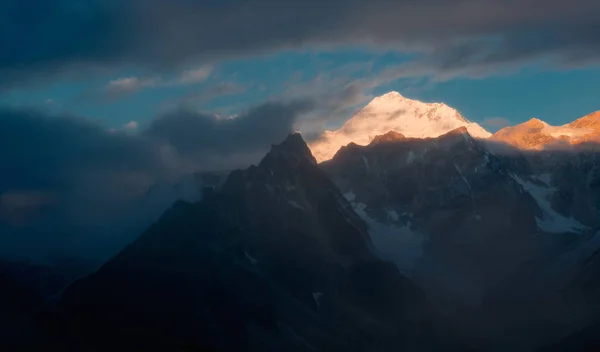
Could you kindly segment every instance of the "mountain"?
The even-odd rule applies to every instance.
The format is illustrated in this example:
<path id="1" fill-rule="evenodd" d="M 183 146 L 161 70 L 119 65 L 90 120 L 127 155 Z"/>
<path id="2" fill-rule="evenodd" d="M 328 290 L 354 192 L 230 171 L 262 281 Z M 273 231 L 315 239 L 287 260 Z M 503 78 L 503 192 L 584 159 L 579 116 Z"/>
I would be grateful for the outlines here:
<path id="1" fill-rule="evenodd" d="M 52 311 L 45 305 L 44 301 L 31 290 L 15 281 L 4 273 L 0 273 L 0 350 L 5 351 L 41 351 L 64 350 L 64 346 L 59 346 L 59 324 Z"/>
<path id="2" fill-rule="evenodd" d="M 464 126 L 436 138 L 408 138 L 395 131 L 374 138 L 370 144 L 363 146 L 352 143 L 340 149 L 333 158 L 321 165 L 366 223 L 375 247 L 381 257 L 392 261 L 407 275 L 423 288 L 435 308 L 441 325 L 459 339 L 471 342 L 471 346 L 484 350 L 495 348 L 501 350 L 536 346 L 552 336 L 551 331 L 562 333 L 569 318 L 581 322 L 584 318 L 567 308 L 560 293 L 564 286 L 557 277 L 564 279 L 582 268 L 576 263 L 587 255 L 583 248 L 597 248 L 593 238 L 600 214 L 594 203 L 600 205 L 600 193 L 591 187 L 597 157 L 589 153 L 565 156 L 560 153 L 552 155 L 523 154 L 516 150 L 505 155 L 490 151 L 488 142 L 471 136 Z M 507 328 L 513 331 L 508 339 Z"/>
<path id="3" fill-rule="evenodd" d="M 407 137 L 426 138 L 439 136 L 460 127 L 466 127 L 470 134 L 477 138 L 488 138 L 491 134 L 477 124 L 467 120 L 456 110 L 442 103 L 424 103 L 416 100 L 412 100 L 404 97 L 397 92 L 391 92 L 374 99 L 364 108 L 349 119 L 340 129 L 333 131 L 325 131 L 321 137 L 309 145 L 318 162 L 331 159 L 340 148 L 352 142 L 361 145 L 368 145 L 374 137 L 392 131 L 401 133 Z"/>
<path id="4" fill-rule="evenodd" d="M 373 101 L 337 132 L 335 143 L 310 145 L 317 154 L 355 137 L 320 163 L 298 133 L 273 147 L 258 165 L 227 174 L 193 174 L 175 183 L 157 184 L 145 197 L 151 200 L 173 200 L 188 194 L 192 197 L 177 201 L 155 223 L 96 272 L 71 284 L 62 297 L 60 311 L 78 345 L 82 340 L 87 350 L 226 351 L 420 351 L 439 350 L 530 351 L 542 348 L 593 345 L 600 309 L 600 155 L 594 149 L 598 116 L 592 114 L 559 128 L 535 119 L 488 138 L 455 111 L 442 104 L 424 104 L 434 112 L 389 115 L 390 107 L 404 104 L 417 112 L 419 105 L 392 92 Z M 414 123 L 410 134 L 388 126 L 396 124 L 399 115 Z M 554 148 L 557 139 L 568 138 L 570 148 Z"/>
<path id="5" fill-rule="evenodd" d="M 95 273 L 71 286 L 64 295 L 61 307 L 81 334 L 96 348 L 173 351 L 203 349 L 226 351 L 352 351 L 427 350 L 436 348 L 429 322 L 428 304 L 421 289 L 391 264 L 373 254 L 371 241 L 366 226 L 334 184 L 320 168 L 299 134 L 292 134 L 281 144 L 273 147 L 258 166 L 232 172 L 220 188 L 206 188 L 202 202 L 190 203 L 179 201 L 135 241 Z"/>
<path id="6" fill-rule="evenodd" d="M 568 124 L 560 126 L 553 126 L 541 120 L 534 118 L 524 123 L 514 126 L 503 128 L 490 137 L 490 141 L 504 143 L 521 149 L 532 150 L 542 150 L 550 148 L 559 148 L 567 146 L 581 145 L 588 143 L 600 143 L 600 111 L 585 116 Z"/>

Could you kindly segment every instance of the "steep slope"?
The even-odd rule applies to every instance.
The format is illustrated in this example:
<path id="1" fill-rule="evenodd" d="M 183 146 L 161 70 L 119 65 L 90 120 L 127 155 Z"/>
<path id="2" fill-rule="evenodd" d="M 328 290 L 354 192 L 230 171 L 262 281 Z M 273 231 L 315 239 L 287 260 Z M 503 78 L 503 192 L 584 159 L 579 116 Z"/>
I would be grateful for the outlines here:
<path id="1" fill-rule="evenodd" d="M 565 243 L 584 241 L 591 232 L 584 216 L 573 217 L 569 207 L 553 199 L 560 193 L 552 176 L 543 174 L 526 156 L 515 154 L 505 157 L 490 152 L 484 142 L 471 137 L 466 128 L 462 127 L 437 138 L 414 139 L 392 132 L 376 138 L 367 146 L 352 144 L 342 148 L 333 159 L 321 164 L 368 225 L 373 242 L 382 257 L 393 261 L 424 288 L 440 314 L 445 326 L 455 329 L 455 335 L 468 339 L 478 348 L 511 348 L 538 343 L 548 336 L 548 332 L 561 330 L 562 312 L 554 312 L 552 305 L 538 305 L 539 292 L 532 293 L 529 282 L 547 266 L 549 258 L 554 258 L 568 249 Z M 557 168 L 557 176 L 566 168 Z M 512 328 L 510 338 L 505 332 Z"/>
<path id="2" fill-rule="evenodd" d="M 560 126 L 552 126 L 541 120 L 534 118 L 524 123 L 514 126 L 503 128 L 490 137 L 490 140 L 510 145 L 521 149 L 530 150 L 538 150 L 562 148 L 569 146 L 580 146 L 587 143 L 600 143 L 600 112 L 595 112 L 579 119 L 571 123 Z"/>
<path id="3" fill-rule="evenodd" d="M 246 170 L 232 172 L 220 190 L 207 189 L 202 203 L 178 202 L 136 241 L 91 276 L 77 282 L 65 293 L 62 307 L 92 344 L 99 348 L 170 351 L 201 348 L 229 351 L 306 351 L 311 350 L 348 351 L 428 350 L 425 340 L 431 340 L 427 326 L 427 311 L 423 293 L 390 263 L 382 261 L 371 253 L 369 237 L 364 224 L 335 186 L 319 168 L 300 135 L 295 134 L 271 151 L 259 164 Z"/>
<path id="4" fill-rule="evenodd" d="M 567 125 L 572 128 L 583 129 L 588 129 L 593 130 L 596 134 L 600 134 L 600 111 L 596 111 L 581 118 Z"/>
<path id="5" fill-rule="evenodd" d="M 361 145 L 368 145 L 374 137 L 392 131 L 400 132 L 407 137 L 425 138 L 430 137 L 436 137 L 460 127 L 466 127 L 471 135 L 478 138 L 488 138 L 491 134 L 475 123 L 470 122 L 460 115 L 458 111 L 442 103 L 425 103 L 415 100 L 408 99 L 396 92 L 391 92 L 374 99 L 364 108 L 358 112 L 339 129 L 335 131 L 327 131 L 317 140 L 310 144 L 311 150 L 319 162 L 331 159 L 340 148 L 352 142 Z"/>

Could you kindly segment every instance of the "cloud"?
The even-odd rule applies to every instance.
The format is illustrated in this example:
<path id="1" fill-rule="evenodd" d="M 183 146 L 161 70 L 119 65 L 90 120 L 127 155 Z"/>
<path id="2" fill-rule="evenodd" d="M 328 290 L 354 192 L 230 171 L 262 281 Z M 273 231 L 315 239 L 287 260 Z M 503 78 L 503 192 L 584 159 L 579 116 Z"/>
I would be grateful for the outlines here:
<path id="1" fill-rule="evenodd" d="M 23 191 L 13 190 L 0 195 L 0 220 L 6 221 L 13 226 L 23 226 L 42 211 L 44 207 L 55 206 L 58 202 L 56 195 L 50 192 L 36 191 Z"/>
<path id="2" fill-rule="evenodd" d="M 213 84 L 209 84 L 199 90 L 186 94 L 182 97 L 175 98 L 166 100 L 163 104 L 162 110 L 172 110 L 178 108 L 185 107 L 186 109 L 193 110 L 217 99 L 228 96 L 240 94 L 246 92 L 249 88 L 246 86 L 236 82 L 224 81 Z M 232 107 L 230 104 L 228 107 Z"/>
<path id="3" fill-rule="evenodd" d="M 272 144 L 280 142 L 290 132 L 294 131 L 294 124 L 302 114 L 313 109 L 313 103 L 306 101 L 289 102 L 268 102 L 249 109 L 232 118 L 222 118 L 215 115 L 180 109 L 157 117 L 148 128 L 135 134 L 125 132 L 138 129 L 137 121 L 128 122 L 122 131 L 109 131 L 102 126 L 85 119 L 76 117 L 46 115 L 40 111 L 0 108 L 0 164 L 5 172 L 0 173 L 0 196 L 10 194 L 34 194 L 50 192 L 55 194 L 65 216 L 77 213 L 81 215 L 69 217 L 75 222 L 109 217 L 120 211 L 118 205 L 145 192 L 156 180 L 177 177 L 183 174 L 196 171 L 209 171 L 226 167 L 244 167 L 259 160 Z"/>
<path id="4" fill-rule="evenodd" d="M 138 128 L 138 122 L 136 121 L 131 121 L 124 125 L 124 129 L 129 130 L 137 130 Z"/>
<path id="5" fill-rule="evenodd" d="M 320 72 L 313 77 L 303 80 L 294 74 L 285 84 L 286 88 L 272 96 L 273 99 L 286 101 L 300 99 L 313 102 L 313 109 L 296 123 L 296 129 L 303 131 L 303 137 L 309 141 L 315 139 L 325 130 L 343 122 L 359 108 L 373 97 L 370 91 L 377 86 L 374 82 L 378 80 L 378 75 L 368 75 L 364 78 L 353 78 L 363 72 L 366 65 L 346 64 L 329 70 Z"/>
<path id="6" fill-rule="evenodd" d="M 236 82 L 224 81 L 207 87 L 198 93 L 194 94 L 188 96 L 188 98 L 197 102 L 206 102 L 222 97 L 242 93 L 246 91 L 247 87 Z"/>
<path id="7" fill-rule="evenodd" d="M 156 86 L 161 82 L 161 78 L 146 78 L 129 77 L 125 78 L 116 79 L 109 82 L 106 88 L 106 92 L 109 98 L 116 98 L 121 97 L 132 94 L 144 88 Z"/>
<path id="8" fill-rule="evenodd" d="M 287 134 L 294 131 L 294 125 L 301 115 L 309 112 L 315 108 L 314 102 L 306 100 L 299 100 L 288 102 L 269 102 L 250 108 L 234 117 L 224 118 L 217 115 L 197 112 L 184 107 L 180 109 L 164 115 L 155 120 L 143 135 L 153 139 L 166 142 L 173 146 L 179 155 L 188 161 L 195 160 L 199 165 L 203 164 L 206 158 L 220 162 L 218 167 L 225 168 L 236 167 L 258 161 L 273 143 L 277 143 L 285 138 Z"/>
<path id="9" fill-rule="evenodd" d="M 498 128 L 499 129 L 510 125 L 511 124 L 509 120 L 505 118 L 499 117 L 495 117 L 491 118 L 487 118 L 482 122 L 486 125 L 494 128 Z"/>
<path id="10" fill-rule="evenodd" d="M 193 70 L 189 70 L 182 73 L 176 81 L 171 84 L 178 85 L 186 85 L 198 83 L 205 81 L 209 78 L 213 71 L 212 66 L 204 66 Z"/>
<path id="11" fill-rule="evenodd" d="M 126 2 L 112 0 L 53 1 L 31 0 L 5 0 L 0 6 L 0 13 L 11 15 L 1 19 L 4 36 L 0 40 L 0 75 L 5 82 L 27 84 L 42 77 L 62 75 L 75 71 L 88 73 L 90 67 L 101 68 L 132 65 L 158 71 L 173 72 L 197 62 L 215 62 L 224 59 L 267 54 L 290 49 L 360 45 L 417 53 L 441 75 L 467 74 L 477 76 L 505 66 L 516 66 L 540 60 L 546 62 L 549 67 L 576 67 L 600 63 L 600 25 L 596 19 L 600 4 L 594 0 L 509 0 L 505 1 L 487 0 L 474 1 L 466 0 L 389 1 L 333 0 L 318 3 L 296 0 L 278 2 L 269 0 L 187 1 L 134 0 Z"/>
<path id="12" fill-rule="evenodd" d="M 80 255 L 96 255 L 105 258 L 133 238 L 174 201 L 170 192 L 148 199 L 149 190 L 158 184 L 172 184 L 185 175 L 199 171 L 222 171 L 247 166 L 260 160 L 271 145 L 282 141 L 294 128 L 294 124 L 302 115 L 314 108 L 314 103 L 309 101 L 277 102 L 271 101 L 240 112 L 237 116 L 225 117 L 181 109 L 157 117 L 148 128 L 135 133 L 125 133 L 139 126 L 132 120 L 119 131 L 108 131 L 102 126 L 80 117 L 49 115 L 40 111 L 0 107 L 0 165 L 3 171 L 0 175 L 0 255 L 20 254 L 32 256 L 36 259 L 76 246 Z"/>
<path id="13" fill-rule="evenodd" d="M 110 133 L 101 126 L 85 119 L 65 116 L 49 116 L 39 111 L 0 108 L 0 163 L 7 172 L 0 174 L 0 194 L 14 190 L 51 190 L 63 193 L 73 193 L 84 192 L 78 186 L 87 175 L 98 173 L 160 174 L 165 172 L 158 150 L 159 146 L 146 138 L 116 133 Z M 94 184 L 89 187 L 98 190 L 104 185 Z"/>
<path id="14" fill-rule="evenodd" d="M 145 77 L 141 78 L 137 77 L 127 77 L 109 81 L 105 89 L 108 98 L 118 98 L 133 94 L 145 88 L 160 87 L 168 87 L 189 85 L 203 82 L 209 78 L 212 73 L 213 69 L 211 66 L 203 66 L 199 68 L 182 72 L 177 78 L 170 80 L 166 80 L 161 77 Z"/>

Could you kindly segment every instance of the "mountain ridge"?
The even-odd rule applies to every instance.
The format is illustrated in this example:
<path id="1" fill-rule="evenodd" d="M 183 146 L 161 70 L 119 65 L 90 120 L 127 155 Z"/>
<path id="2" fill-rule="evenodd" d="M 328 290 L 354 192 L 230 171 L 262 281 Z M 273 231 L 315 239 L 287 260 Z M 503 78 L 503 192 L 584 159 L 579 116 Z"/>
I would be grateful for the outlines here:
<path id="1" fill-rule="evenodd" d="M 600 111 L 596 111 L 563 125 L 553 126 L 538 118 L 532 118 L 520 124 L 505 127 L 492 134 L 479 125 L 468 120 L 455 109 L 439 102 L 427 103 L 407 98 L 394 90 L 375 98 L 350 118 L 338 130 L 327 130 L 319 137 L 308 144 L 318 163 L 331 159 L 341 147 L 354 143 L 358 145 L 368 145 L 376 137 L 392 132 L 400 133 L 406 138 L 434 138 L 461 127 L 465 127 L 472 137 L 501 143 L 525 150 L 542 150 L 550 148 L 561 148 L 575 146 L 584 146 L 594 143 L 600 143 Z"/>
<path id="2" fill-rule="evenodd" d="M 513 126 L 509 126 L 501 129 L 488 138 L 490 141 L 501 142 L 525 150 L 542 150 L 550 148 L 560 148 L 576 146 L 583 146 L 590 143 L 600 143 L 600 111 L 596 111 L 563 125 L 557 126 L 553 126 L 542 120 L 533 118 L 523 123 Z"/>
<path id="3" fill-rule="evenodd" d="M 420 138 L 437 137 L 459 127 L 466 127 L 472 136 L 478 138 L 488 138 L 491 134 L 479 125 L 466 119 L 455 109 L 443 103 L 427 103 L 406 98 L 397 92 L 393 91 L 376 98 L 355 114 L 338 129 L 333 131 L 325 131 L 322 136 L 309 144 L 315 158 L 320 162 L 330 159 L 343 146 L 351 142 L 361 145 L 368 145 L 375 136 L 382 135 L 390 131 L 394 131 L 402 134 L 406 137 Z"/>
<path id="4" fill-rule="evenodd" d="M 375 137 L 366 147 L 351 143 L 341 148 L 331 160 L 318 164 L 300 133 L 293 133 L 271 149 L 257 165 L 231 172 L 226 178 L 204 188 L 201 202 L 178 201 L 132 243 L 95 273 L 72 284 L 61 300 L 61 312 L 91 349 L 178 350 L 194 347 L 224 350 L 291 351 L 338 350 L 388 351 L 403 348 L 418 351 L 470 348 L 480 350 L 534 347 L 548 343 L 552 336 L 574 332 L 563 325 L 565 317 L 580 325 L 587 316 L 575 315 L 560 299 L 565 283 L 574 283 L 568 294 L 576 296 L 583 290 L 593 297 L 598 289 L 592 284 L 600 271 L 595 249 L 600 241 L 590 235 L 598 228 L 598 210 L 591 205 L 600 203 L 600 189 L 589 188 L 600 178 L 599 159 L 588 152 L 565 158 L 539 157 L 535 154 L 503 155 L 491 152 L 484 140 L 473 138 L 465 125 L 434 138 L 408 138 L 394 130 Z M 514 330 L 510 340 L 503 335 L 507 328 Z M 581 262 L 592 264 L 581 270 Z M 533 127 L 544 123 L 532 120 Z"/>

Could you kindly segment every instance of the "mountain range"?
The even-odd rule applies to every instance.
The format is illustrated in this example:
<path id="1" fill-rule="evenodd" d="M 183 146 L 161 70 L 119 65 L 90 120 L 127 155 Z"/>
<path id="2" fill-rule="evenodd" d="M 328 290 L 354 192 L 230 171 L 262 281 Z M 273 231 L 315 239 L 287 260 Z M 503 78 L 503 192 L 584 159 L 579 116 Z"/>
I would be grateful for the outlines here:
<path id="1" fill-rule="evenodd" d="M 98 270 L 74 282 L 65 291 L 53 317 L 31 311 L 10 311 L 31 320 L 31 334 L 49 339 L 43 327 L 60 317 L 61 336 L 68 336 L 73 350 L 242 351 L 436 351 L 440 350 L 493 351 L 580 350 L 600 345 L 597 336 L 600 301 L 600 160 L 594 144 L 600 141 L 600 113 L 591 114 L 564 126 L 551 126 L 537 119 L 491 134 L 443 103 L 421 103 L 392 92 L 373 100 L 340 128 L 308 143 L 296 132 L 271 149 L 258 165 L 224 175 L 207 175 L 184 181 L 195 190 L 202 184 L 202 196 L 177 201 L 151 226 Z M 148 196 L 172 192 L 169 187 L 157 185 Z M 17 292 L 19 284 L 8 279 L 1 283 Z M 40 300 L 24 296 L 37 306 Z"/>

